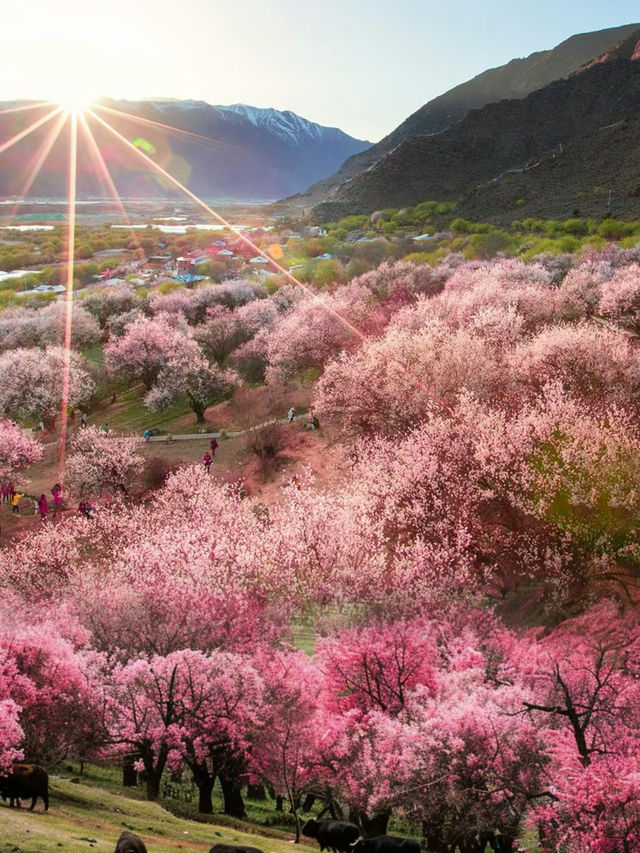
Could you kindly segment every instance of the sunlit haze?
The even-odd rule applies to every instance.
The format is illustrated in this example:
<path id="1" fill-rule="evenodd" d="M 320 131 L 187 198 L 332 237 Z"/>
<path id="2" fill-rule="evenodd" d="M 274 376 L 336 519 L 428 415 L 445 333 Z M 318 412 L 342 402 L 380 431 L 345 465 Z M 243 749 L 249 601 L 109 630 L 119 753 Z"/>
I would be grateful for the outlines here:
<path id="1" fill-rule="evenodd" d="M 289 109 L 322 124 L 339 127 L 358 138 L 379 139 L 429 99 L 491 66 L 552 46 L 575 33 L 628 23 L 638 19 L 637 3 L 626 0 L 557 3 L 546 0 L 537 3 L 459 0 L 445 4 L 421 0 L 398 0 L 393 4 L 377 0 L 327 0 L 321 4 L 303 0 L 246 0 L 239 7 L 219 0 L 184 0 L 180 4 L 121 0 L 59 0 L 2 0 L 2 76 L 0 99 L 47 98 L 76 107 L 99 95 L 121 98 L 171 97 Z"/>

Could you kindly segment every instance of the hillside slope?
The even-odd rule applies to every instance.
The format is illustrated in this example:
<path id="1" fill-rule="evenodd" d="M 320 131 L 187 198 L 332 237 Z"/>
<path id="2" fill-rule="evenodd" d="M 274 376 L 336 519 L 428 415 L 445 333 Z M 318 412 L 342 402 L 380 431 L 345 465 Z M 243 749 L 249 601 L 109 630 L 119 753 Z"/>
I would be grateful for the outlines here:
<path id="1" fill-rule="evenodd" d="M 41 812 L 41 802 L 33 813 L 24 808 L 11 810 L 7 804 L 0 804 L 0 818 L 2 829 L 0 840 L 0 853 L 46 853 L 59 849 L 69 853 L 83 853 L 92 848 L 103 853 L 111 853 L 120 834 L 125 828 L 140 835 L 146 843 L 149 852 L 177 853 L 183 851 L 206 853 L 214 843 L 239 844 L 262 847 L 274 853 L 288 853 L 291 841 L 282 833 L 265 829 L 264 835 L 253 834 L 262 828 L 236 821 L 238 827 L 196 822 L 176 817 L 158 804 L 135 798 L 124 789 L 114 789 L 53 778 L 51 785 L 51 804 L 48 813 Z M 301 849 L 308 853 L 312 848 L 301 845 Z"/>
<path id="2" fill-rule="evenodd" d="M 399 207 L 418 203 L 426 199 L 457 199 L 513 170 L 524 171 L 540 160 L 580 142 L 583 161 L 576 177 L 576 192 L 585 189 L 583 182 L 602 184 L 606 175 L 588 161 L 590 145 L 585 141 L 592 137 L 595 148 L 600 144 L 596 135 L 600 129 L 635 116 L 640 106 L 640 60 L 617 59 L 595 65 L 566 80 L 555 82 L 521 100 L 502 101 L 471 112 L 455 126 L 439 134 L 411 137 L 369 170 L 354 177 L 336 190 L 331 203 L 318 206 L 318 216 L 324 216 L 327 211 L 345 213 L 370 211 L 382 207 Z"/>
<path id="3" fill-rule="evenodd" d="M 563 148 L 563 151 L 548 155 L 527 171 L 506 173 L 498 179 L 478 187 L 464 198 L 457 209 L 461 216 L 477 221 L 492 221 L 506 226 L 516 219 L 521 220 L 528 217 L 540 218 L 567 219 L 573 217 L 599 218 L 610 215 L 615 218 L 638 218 L 640 211 L 640 117 L 630 117 L 597 130 L 589 136 Z"/>
<path id="4" fill-rule="evenodd" d="M 638 34 L 635 41 L 640 40 L 640 24 L 636 23 L 572 36 L 553 48 L 534 53 L 525 58 L 514 59 L 502 66 L 490 69 L 451 89 L 425 104 L 379 142 L 362 152 L 355 154 L 345 161 L 338 172 L 310 187 L 298 203 L 314 203 L 328 196 L 337 186 L 357 174 L 369 168 L 406 139 L 415 135 L 438 133 L 455 124 L 469 111 L 505 99 L 522 98 L 554 81 L 569 77 L 574 71 L 605 56 L 611 56 L 620 42 L 633 38 L 633 34 Z"/>

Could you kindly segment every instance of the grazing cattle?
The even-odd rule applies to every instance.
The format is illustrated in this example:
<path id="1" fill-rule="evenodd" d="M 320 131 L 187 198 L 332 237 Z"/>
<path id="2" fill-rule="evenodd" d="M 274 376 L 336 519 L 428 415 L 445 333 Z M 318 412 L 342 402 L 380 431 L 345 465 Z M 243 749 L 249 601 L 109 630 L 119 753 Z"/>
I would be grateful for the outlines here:
<path id="1" fill-rule="evenodd" d="M 11 808 L 17 803 L 19 808 L 21 799 L 32 799 L 30 810 L 33 810 L 39 796 L 43 800 L 45 810 L 48 810 L 49 803 L 48 788 L 48 774 L 44 768 L 35 764 L 14 764 L 10 775 L 0 777 L 0 794 L 4 800 L 9 799 Z"/>
<path id="2" fill-rule="evenodd" d="M 321 851 L 329 849 L 336 853 L 350 853 L 352 846 L 360 836 L 360 831 L 356 825 L 347 821 L 337 820 L 324 820 L 310 819 L 304 825 L 301 831 L 304 836 L 317 839 Z"/>
<path id="3" fill-rule="evenodd" d="M 263 853 L 263 851 L 258 848 L 249 846 L 237 845 L 215 844 L 217 845 L 212 846 L 209 853 Z"/>
<path id="4" fill-rule="evenodd" d="M 383 835 L 368 839 L 358 838 L 351 848 L 354 853 L 421 853 L 420 843 L 416 840 L 393 836 Z"/>
<path id="5" fill-rule="evenodd" d="M 116 844 L 114 853 L 147 853 L 147 849 L 143 840 L 137 835 L 125 830 L 121 834 Z"/>

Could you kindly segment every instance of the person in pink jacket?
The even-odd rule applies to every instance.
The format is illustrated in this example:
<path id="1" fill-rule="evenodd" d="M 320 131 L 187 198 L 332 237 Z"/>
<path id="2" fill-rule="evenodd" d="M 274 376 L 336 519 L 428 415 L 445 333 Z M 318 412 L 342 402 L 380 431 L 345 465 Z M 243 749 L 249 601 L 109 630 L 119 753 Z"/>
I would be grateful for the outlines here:
<path id="1" fill-rule="evenodd" d="M 48 508 L 48 504 L 47 499 L 44 493 L 42 493 L 38 501 L 38 511 L 43 521 L 46 519 Z"/>

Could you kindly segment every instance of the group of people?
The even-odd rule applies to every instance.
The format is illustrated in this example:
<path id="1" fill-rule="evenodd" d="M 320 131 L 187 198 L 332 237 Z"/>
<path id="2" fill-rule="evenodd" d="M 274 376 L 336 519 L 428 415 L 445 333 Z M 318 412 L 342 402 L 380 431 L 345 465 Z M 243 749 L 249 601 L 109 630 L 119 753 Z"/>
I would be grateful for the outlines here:
<path id="1" fill-rule="evenodd" d="M 310 410 L 308 414 L 308 428 L 313 431 L 319 429 L 319 420 L 313 410 Z M 291 406 L 287 414 L 287 421 L 292 424 L 296 416 L 296 408 L 293 406 Z"/>
<path id="2" fill-rule="evenodd" d="M 26 493 L 17 491 L 13 482 L 8 483 L 4 483 L 0 489 L 2 503 L 9 503 L 11 507 L 13 515 L 20 516 L 20 502 Z M 34 504 L 35 512 L 40 515 L 41 519 L 45 520 L 49 511 L 50 505 L 45 493 L 41 493 L 40 498 L 32 497 Z M 61 511 L 63 503 L 62 490 L 60 483 L 56 483 L 52 488 L 52 502 L 54 515 Z"/>
<path id="3" fill-rule="evenodd" d="M 204 466 L 206 473 L 210 473 L 210 469 L 217 447 L 218 449 L 218 442 L 216 438 L 212 437 L 210 441 L 210 451 L 205 452 L 203 459 Z"/>
<path id="4" fill-rule="evenodd" d="M 62 485 L 57 481 L 51 489 L 52 496 L 53 514 L 55 515 L 62 510 L 63 504 Z M 49 508 L 49 503 L 45 494 L 43 492 L 35 502 L 36 512 L 41 516 L 42 522 L 46 519 Z"/>
<path id="5" fill-rule="evenodd" d="M 10 503 L 13 515 L 19 515 L 19 503 L 24 494 L 17 491 L 13 482 L 3 484 L 0 490 L 2 503 Z"/>

